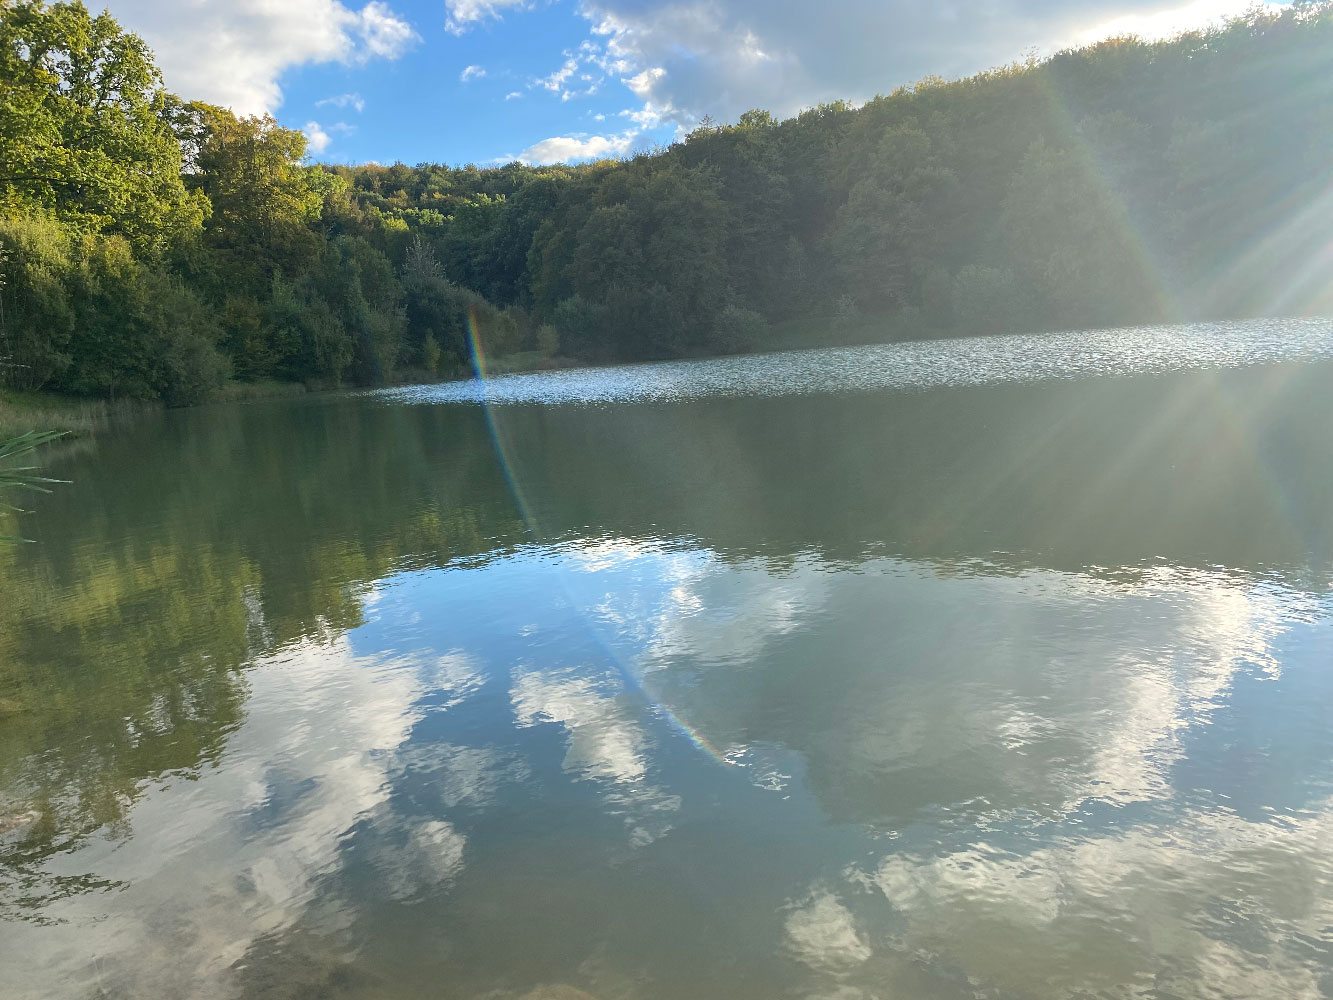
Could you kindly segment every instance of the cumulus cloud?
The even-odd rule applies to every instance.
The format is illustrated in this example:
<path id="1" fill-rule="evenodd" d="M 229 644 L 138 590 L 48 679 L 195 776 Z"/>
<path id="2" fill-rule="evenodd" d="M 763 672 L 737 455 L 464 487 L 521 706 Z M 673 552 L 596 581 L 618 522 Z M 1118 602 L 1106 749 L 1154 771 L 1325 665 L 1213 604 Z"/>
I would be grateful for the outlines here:
<path id="1" fill-rule="evenodd" d="M 1229 996 L 1316 998 L 1325 996 L 1317 967 L 1301 944 L 1322 934 L 1333 919 L 1333 904 L 1326 893 L 1294 888 L 1321 885 L 1327 877 L 1327 846 L 1333 833 L 1333 804 L 1324 799 L 1278 821 L 1265 817 L 1247 819 L 1229 810 L 1187 811 L 1170 822 L 1060 837 L 1029 851 L 1009 851 L 981 842 L 929 854 L 890 853 L 868 879 L 894 909 L 911 916 L 897 945 L 915 954 L 930 953 L 1000 993 L 1052 999 L 1077 995 L 1127 996 L 1136 991 L 1131 970 L 1154 970 L 1156 981 L 1167 995 L 1194 998 Z M 1051 943 L 1092 917 L 1097 923 L 1096 962 L 1064 962 Z M 1220 928 L 1228 918 L 1246 927 L 1244 937 Z M 1014 952 L 1040 957 L 1029 963 L 1012 962 Z"/>
<path id="2" fill-rule="evenodd" d="M 788 948 L 803 962 L 816 968 L 854 966 L 864 962 L 871 957 L 872 951 L 856 928 L 853 914 L 832 894 L 826 890 L 814 894 L 810 899 L 790 913 L 785 923 L 785 935 Z"/>
<path id="3" fill-rule="evenodd" d="M 807 5 L 790 0 L 677 0 L 651 4 L 638 0 L 585 0 L 579 10 L 590 23 L 591 37 L 563 54 L 563 62 L 549 74 L 532 79 L 529 89 L 550 92 L 565 102 L 595 93 L 608 81 L 621 84 L 641 103 L 620 113 L 631 125 L 625 132 L 601 135 L 569 134 L 548 138 L 527 148 L 518 158 L 531 164 L 584 160 L 627 153 L 643 133 L 668 126 L 687 130 L 705 116 L 732 122 L 751 107 L 762 107 L 784 116 L 821 102 L 842 99 L 861 101 L 931 75 L 958 76 L 1015 60 L 1034 49 L 1047 51 L 1127 32 L 1155 38 L 1243 12 L 1247 0 L 1197 0 L 1168 7 L 1159 0 L 1092 0 L 1076 5 L 1040 0 L 968 0 L 946 5 L 925 5 L 898 0 L 848 0 L 811 16 Z M 449 0 L 451 30 L 459 31 L 529 5 L 515 0 Z"/>
<path id="4" fill-rule="evenodd" d="M 594 160 L 624 155 L 630 151 L 638 134 L 637 130 L 616 135 L 593 135 L 579 134 L 548 138 L 528 147 L 517 158 L 525 164 L 536 165 Z"/>
<path id="5" fill-rule="evenodd" d="M 474 26 L 484 21 L 500 19 L 506 10 L 516 9 L 521 10 L 530 6 L 525 0 L 446 0 L 445 5 L 447 13 L 446 29 L 455 34 L 463 34 Z"/>
<path id="6" fill-rule="evenodd" d="M 307 140 L 307 153 L 313 155 L 323 154 L 331 145 L 333 134 L 350 135 L 356 132 L 356 126 L 340 121 L 326 126 L 316 121 L 310 120 L 301 128 Z"/>
<path id="7" fill-rule="evenodd" d="M 307 141 L 307 151 L 314 154 L 319 154 L 325 151 L 331 142 L 331 137 L 325 129 L 316 121 L 308 121 L 303 128 Z"/>
<path id="8" fill-rule="evenodd" d="M 356 14 L 352 23 L 362 44 L 354 57 L 360 61 L 365 61 L 372 57 L 388 59 L 396 59 L 419 38 L 410 24 L 398 18 L 387 4 L 377 0 L 373 0 Z"/>
<path id="9" fill-rule="evenodd" d="M 395 59 L 419 39 L 413 28 L 381 0 L 354 9 L 339 0 L 195 0 L 191 3 L 162 4 L 156 0 L 111 0 L 112 13 L 128 28 L 141 35 L 153 47 L 168 87 L 186 97 L 221 104 L 243 114 L 273 112 L 282 104 L 281 75 L 288 69 L 303 65 L 334 62 L 356 64 L 375 59 Z M 342 97 L 360 110 L 360 97 L 348 94 Z"/>
<path id="10" fill-rule="evenodd" d="M 601 44 L 590 39 L 584 41 L 575 49 L 564 50 L 562 66 L 545 76 L 533 78 L 528 85 L 530 89 L 540 88 L 559 95 L 562 101 L 589 96 L 597 92 L 610 75 L 620 73 L 628 68 L 612 58 Z"/>
<path id="11" fill-rule="evenodd" d="M 419 705 L 430 666 L 413 661 L 358 656 L 344 636 L 329 645 L 303 644 L 253 666 L 245 675 L 250 694 L 243 723 L 228 738 L 227 764 L 203 770 L 197 781 L 168 782 L 147 790 L 131 814 L 136 836 L 110 847 L 89 847 L 97 866 L 128 886 L 115 898 L 116 921 L 105 920 L 107 901 L 95 894 L 62 900 L 58 928 L 8 924 L 0 946 L 0 965 L 24 974 L 14 985 L 19 995 L 51 995 L 51 984 L 61 984 L 60 997 L 106 992 L 129 996 L 235 996 L 236 968 L 253 947 L 299 923 L 314 899 L 319 881 L 342 867 L 344 841 L 359 822 L 374 817 L 373 830 L 406 834 L 397 851 L 377 851 L 381 890 L 396 899 L 446 883 L 462 868 L 465 839 L 448 824 L 394 816 L 388 802 L 396 755 L 425 711 Z M 85 956 L 99 955 L 95 969 Z"/>
<path id="12" fill-rule="evenodd" d="M 568 56 L 560 68 L 547 76 L 536 81 L 537 85 L 547 90 L 558 93 L 562 91 L 567 81 L 577 72 L 579 65 L 578 59 L 573 56 Z"/>
<path id="13" fill-rule="evenodd" d="M 948 4 L 923 4 L 901 0 L 853 0 L 821 8 L 817 17 L 798 0 L 680 0 L 650 4 L 637 0 L 586 0 L 582 8 L 595 36 L 603 40 L 606 64 L 616 66 L 621 80 L 637 97 L 672 111 L 676 123 L 688 128 L 706 114 L 721 120 L 733 120 L 750 107 L 763 107 L 785 116 L 824 100 L 863 100 L 931 75 L 956 76 L 1012 61 L 1035 46 L 1046 51 L 1117 33 L 1167 34 L 1244 10 L 1244 0 L 1199 0 L 1179 7 L 1152 0 L 1093 0 L 1075 5 L 1045 0 L 964 0 Z"/>
<path id="14" fill-rule="evenodd" d="M 484 78 L 486 75 L 486 70 L 482 67 L 478 65 L 468 65 L 460 74 L 460 81 L 466 83 L 476 79 Z"/>
<path id="15" fill-rule="evenodd" d="M 622 816 L 632 845 L 645 847 L 671 830 L 682 801 L 649 779 L 650 738 L 626 703 L 624 682 L 609 674 L 584 669 L 553 671 L 518 668 L 510 694 L 517 726 L 525 727 L 552 722 L 564 728 L 568 743 L 563 770 L 600 785 L 607 814 Z"/>

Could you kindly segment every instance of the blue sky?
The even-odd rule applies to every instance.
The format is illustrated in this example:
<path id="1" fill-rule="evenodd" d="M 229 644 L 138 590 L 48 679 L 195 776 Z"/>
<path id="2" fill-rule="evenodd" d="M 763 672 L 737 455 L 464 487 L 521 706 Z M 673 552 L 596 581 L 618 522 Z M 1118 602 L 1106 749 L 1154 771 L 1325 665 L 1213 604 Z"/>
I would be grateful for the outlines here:
<path id="1" fill-rule="evenodd" d="M 819 102 L 842 98 L 858 102 L 929 75 L 957 76 L 1022 57 L 1123 32 L 1159 36 L 1244 10 L 1247 0 L 825 0 L 456 0 L 105 0 L 113 14 L 152 44 L 171 90 L 231 107 L 242 113 L 273 113 L 283 125 L 307 131 L 312 158 L 340 162 L 557 162 L 618 155 L 670 141 L 706 115 L 728 122 L 752 106 L 786 116 Z"/>
<path id="2" fill-rule="evenodd" d="M 331 138 L 321 158 L 345 161 L 485 163 L 513 159 L 541 141 L 553 137 L 610 137 L 618 143 L 629 130 L 635 147 L 671 141 L 677 129 L 667 122 L 641 131 L 623 112 L 640 111 L 643 102 L 604 65 L 604 45 L 590 52 L 589 23 L 569 4 L 555 3 L 470 27 L 461 33 L 448 30 L 440 0 L 404 0 L 396 8 L 413 23 L 420 40 L 396 60 L 354 65 L 329 63 L 297 68 L 283 76 L 284 101 L 278 117 L 293 128 L 315 123 Z M 572 60 L 573 72 L 563 72 Z"/>

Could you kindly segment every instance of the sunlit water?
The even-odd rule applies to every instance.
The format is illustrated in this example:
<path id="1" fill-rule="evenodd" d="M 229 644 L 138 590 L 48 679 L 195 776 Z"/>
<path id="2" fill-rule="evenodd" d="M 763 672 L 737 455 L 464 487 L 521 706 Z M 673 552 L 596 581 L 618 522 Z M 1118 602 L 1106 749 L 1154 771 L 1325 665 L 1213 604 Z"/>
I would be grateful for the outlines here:
<path id="1" fill-rule="evenodd" d="M 0 997 L 484 998 L 488 1000 L 1330 997 L 1333 985 L 1333 323 L 1296 322 L 923 344 L 526 376 L 409 390 L 172 412 L 54 457 L 51 472 L 69 481 L 20 523 L 35 545 L 0 549 Z"/>
<path id="2" fill-rule="evenodd" d="M 1002 382 L 1166 372 L 1206 368 L 1235 367 L 1282 361 L 1333 359 L 1333 344 L 1327 319 L 1203 324 L 911 342 L 874 346 L 797 351 L 702 362 L 690 361 L 524 375 L 395 389 L 383 394 L 402 401 L 496 403 L 583 403 L 680 400 L 717 395 L 776 395 L 982 385 Z"/>

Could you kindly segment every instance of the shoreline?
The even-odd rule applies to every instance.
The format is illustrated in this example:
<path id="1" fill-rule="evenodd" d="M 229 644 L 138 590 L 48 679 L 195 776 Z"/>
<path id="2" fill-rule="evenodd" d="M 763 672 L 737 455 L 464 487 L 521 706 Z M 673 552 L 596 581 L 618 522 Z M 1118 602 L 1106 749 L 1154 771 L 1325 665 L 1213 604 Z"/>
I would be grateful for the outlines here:
<path id="1" fill-rule="evenodd" d="M 23 390 L 0 387 L 0 440 L 33 431 L 62 431 L 66 440 L 86 439 L 115 426 L 167 408 L 160 400 L 119 399 L 73 396 L 39 390 Z M 342 392 L 355 387 L 346 385 L 314 385 L 276 380 L 264 380 L 255 382 L 229 381 L 194 406 L 242 403 L 267 399 L 288 398 L 315 393 Z M 529 355 L 525 353 L 492 359 L 487 365 L 488 374 L 513 374 L 581 367 L 582 363 L 570 358 Z M 429 384 L 473 377 L 470 370 L 460 370 L 449 375 L 405 368 L 394 378 L 375 388 Z"/>
<path id="2" fill-rule="evenodd" d="M 578 359 L 523 351 L 485 361 L 486 377 L 571 370 L 657 364 L 663 361 L 691 361 L 852 347 L 938 341 L 987 340 L 1016 333 L 963 334 L 953 331 L 918 331 L 918 336 L 894 336 L 901 331 L 886 331 L 882 317 L 832 329 L 818 341 L 790 336 L 793 324 L 775 328 L 775 336 L 764 348 L 721 355 L 688 355 L 677 358 L 628 361 Z M 19 390 L 0 387 L 0 440 L 32 431 L 63 431 L 65 441 L 86 439 L 115 426 L 167 408 L 160 400 L 117 399 L 71 396 L 37 390 Z M 378 386 L 327 385 L 269 380 L 253 382 L 229 381 L 194 406 L 229 404 L 364 389 L 382 389 L 466 381 L 476 377 L 470 368 L 460 368 L 447 373 L 406 367 Z M 1109 330 L 1235 322 L 1259 319 L 1259 317 L 1227 319 L 1199 319 L 1177 323 L 1156 323 L 1091 329 Z M 1263 319 L 1327 319 L 1319 316 L 1276 316 Z M 1037 336 L 1055 335 L 1063 331 L 1028 331 L 1026 335 Z"/>

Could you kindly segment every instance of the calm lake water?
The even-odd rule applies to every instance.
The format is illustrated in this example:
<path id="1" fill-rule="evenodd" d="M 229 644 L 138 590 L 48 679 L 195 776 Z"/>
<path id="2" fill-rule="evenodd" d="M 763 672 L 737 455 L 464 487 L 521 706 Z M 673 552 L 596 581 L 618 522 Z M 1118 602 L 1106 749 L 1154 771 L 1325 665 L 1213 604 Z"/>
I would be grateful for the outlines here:
<path id="1" fill-rule="evenodd" d="M 1285 322 L 903 345 L 504 378 L 491 381 L 170 412 L 51 457 L 49 473 L 69 480 L 20 523 L 37 545 L 0 547 L 0 994 L 7 998 L 304 998 L 522 1000 L 1317 998 L 1333 993 L 1333 322 Z"/>

